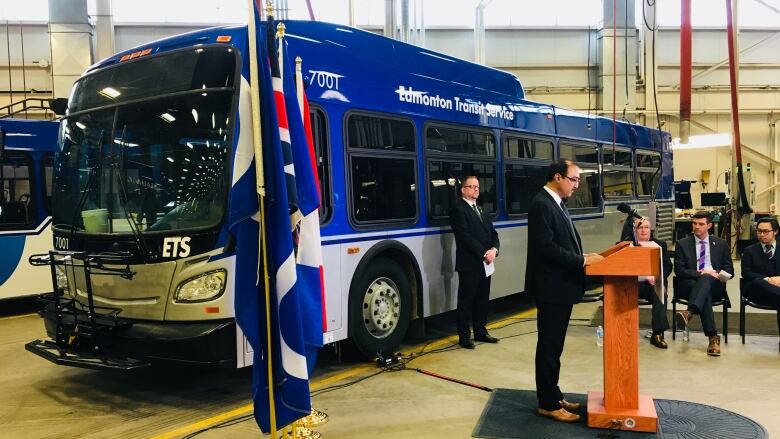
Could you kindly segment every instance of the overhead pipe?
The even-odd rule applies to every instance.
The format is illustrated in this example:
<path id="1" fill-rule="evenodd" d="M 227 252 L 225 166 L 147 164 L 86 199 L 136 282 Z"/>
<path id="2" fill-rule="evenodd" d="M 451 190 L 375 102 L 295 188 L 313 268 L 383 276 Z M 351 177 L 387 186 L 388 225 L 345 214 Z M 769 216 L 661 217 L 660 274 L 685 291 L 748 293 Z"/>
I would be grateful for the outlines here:
<path id="1" fill-rule="evenodd" d="M 679 131 L 681 143 L 686 144 L 689 142 L 690 130 L 691 106 L 692 90 L 691 92 L 692 74 L 692 36 L 691 13 L 691 0 L 681 0 L 681 7 L 680 46 L 680 122 Z"/>

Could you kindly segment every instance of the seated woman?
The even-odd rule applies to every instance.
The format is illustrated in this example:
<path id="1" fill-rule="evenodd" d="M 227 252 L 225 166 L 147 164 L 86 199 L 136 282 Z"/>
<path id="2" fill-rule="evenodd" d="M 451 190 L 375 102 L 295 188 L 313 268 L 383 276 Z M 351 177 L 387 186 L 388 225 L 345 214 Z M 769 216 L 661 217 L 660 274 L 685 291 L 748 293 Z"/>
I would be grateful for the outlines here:
<path id="1" fill-rule="evenodd" d="M 651 231 L 649 221 L 645 218 L 640 219 L 633 219 L 633 225 L 634 233 L 638 242 L 648 241 L 652 241 L 660 247 L 662 252 L 662 265 L 663 293 L 665 299 L 661 300 L 656 292 L 656 279 L 651 277 L 641 277 L 639 283 L 638 294 L 640 299 L 648 300 L 652 306 L 652 314 L 651 323 L 652 329 L 651 344 L 659 348 L 664 349 L 668 347 L 664 339 L 664 331 L 670 328 L 669 327 L 665 303 L 667 295 L 668 277 L 672 271 L 673 266 L 668 252 L 666 242 L 651 237 Z"/>

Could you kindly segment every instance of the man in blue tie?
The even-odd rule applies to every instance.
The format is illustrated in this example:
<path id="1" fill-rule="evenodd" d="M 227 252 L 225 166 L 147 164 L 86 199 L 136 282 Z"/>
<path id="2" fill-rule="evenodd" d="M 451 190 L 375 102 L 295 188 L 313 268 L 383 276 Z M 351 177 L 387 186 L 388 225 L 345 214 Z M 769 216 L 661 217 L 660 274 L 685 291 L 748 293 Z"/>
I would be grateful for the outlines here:
<path id="1" fill-rule="evenodd" d="M 756 230 L 758 242 L 745 248 L 742 257 L 742 277 L 746 283 L 743 293 L 746 297 L 759 303 L 774 305 L 778 311 L 778 327 L 780 327 L 780 262 L 777 256 L 777 237 L 780 227 L 774 218 L 764 217 L 757 221 Z"/>
<path id="2" fill-rule="evenodd" d="M 680 326 L 685 327 L 696 314 L 700 316 L 703 329 L 709 340 L 707 355 L 720 356 L 720 338 L 717 333 L 712 305 L 713 301 L 725 297 L 726 293 L 725 283 L 720 279 L 726 279 L 732 276 L 734 271 L 729 249 L 726 241 L 708 233 L 713 226 L 711 215 L 707 212 L 697 212 L 692 217 L 693 234 L 679 240 L 676 244 L 674 267 L 675 275 L 678 279 L 676 296 L 688 299 L 688 309 L 679 312 L 674 316 Z"/>

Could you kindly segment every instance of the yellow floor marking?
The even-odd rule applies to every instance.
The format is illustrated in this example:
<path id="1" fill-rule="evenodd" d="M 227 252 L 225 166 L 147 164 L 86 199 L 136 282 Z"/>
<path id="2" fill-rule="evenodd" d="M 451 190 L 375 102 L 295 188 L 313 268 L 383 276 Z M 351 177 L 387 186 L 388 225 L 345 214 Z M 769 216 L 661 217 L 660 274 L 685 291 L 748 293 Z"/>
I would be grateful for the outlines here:
<path id="1" fill-rule="evenodd" d="M 188 434 L 208 427 L 229 419 L 250 414 L 253 410 L 253 404 L 251 403 L 226 412 L 222 413 L 153 437 L 150 439 L 170 439 Z M 312 392 L 327 387 L 332 384 L 375 369 L 374 365 L 361 364 L 330 376 L 313 381 L 310 386 Z M 536 313 L 536 307 L 492 323 L 488 325 L 488 329 L 499 329 L 509 324 L 514 320 L 522 318 L 526 318 Z M 457 336 L 451 336 L 426 344 L 421 344 L 408 350 L 414 351 L 424 347 L 428 349 L 433 349 L 457 342 Z"/>
<path id="2" fill-rule="evenodd" d="M 38 315 L 35 313 L 32 313 L 28 314 L 19 315 L 4 317 L 0 317 L 0 321 L 6 320 L 10 320 L 23 318 Z"/>

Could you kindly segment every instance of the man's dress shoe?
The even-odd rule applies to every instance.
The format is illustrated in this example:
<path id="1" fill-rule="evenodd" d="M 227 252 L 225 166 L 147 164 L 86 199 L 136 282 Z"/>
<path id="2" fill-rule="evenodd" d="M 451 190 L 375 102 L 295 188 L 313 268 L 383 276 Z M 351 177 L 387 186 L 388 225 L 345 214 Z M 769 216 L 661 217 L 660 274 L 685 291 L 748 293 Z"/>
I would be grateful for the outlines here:
<path id="1" fill-rule="evenodd" d="M 541 415 L 552 419 L 556 421 L 563 422 L 578 422 L 580 419 L 580 415 L 574 414 L 569 412 L 563 408 L 556 410 L 550 411 L 538 408 L 537 412 Z"/>
<path id="2" fill-rule="evenodd" d="M 675 314 L 675 318 L 677 322 L 678 326 L 680 326 L 684 329 L 688 324 L 692 317 L 692 315 L 689 311 L 685 310 L 681 311 L 679 311 Z"/>
<path id="3" fill-rule="evenodd" d="M 569 402 L 564 399 L 559 402 L 562 408 L 569 412 L 573 412 L 578 410 L 581 408 L 581 404 L 576 402 Z"/>
<path id="4" fill-rule="evenodd" d="M 711 356 L 720 356 L 721 352 L 720 345 L 720 337 L 716 335 L 709 337 L 709 346 L 708 344 L 707 354 Z"/>
<path id="5" fill-rule="evenodd" d="M 488 334 L 484 334 L 480 335 L 475 335 L 474 340 L 477 341 L 489 343 L 498 343 L 499 339 L 495 337 L 493 337 Z"/>
<path id="6" fill-rule="evenodd" d="M 657 334 L 651 336 L 650 343 L 655 346 L 662 349 L 666 349 L 669 347 L 668 346 L 664 339 L 663 335 Z"/>
<path id="7" fill-rule="evenodd" d="M 468 339 L 460 339 L 458 344 L 462 347 L 466 349 L 475 349 L 475 345 L 472 340 Z"/>

